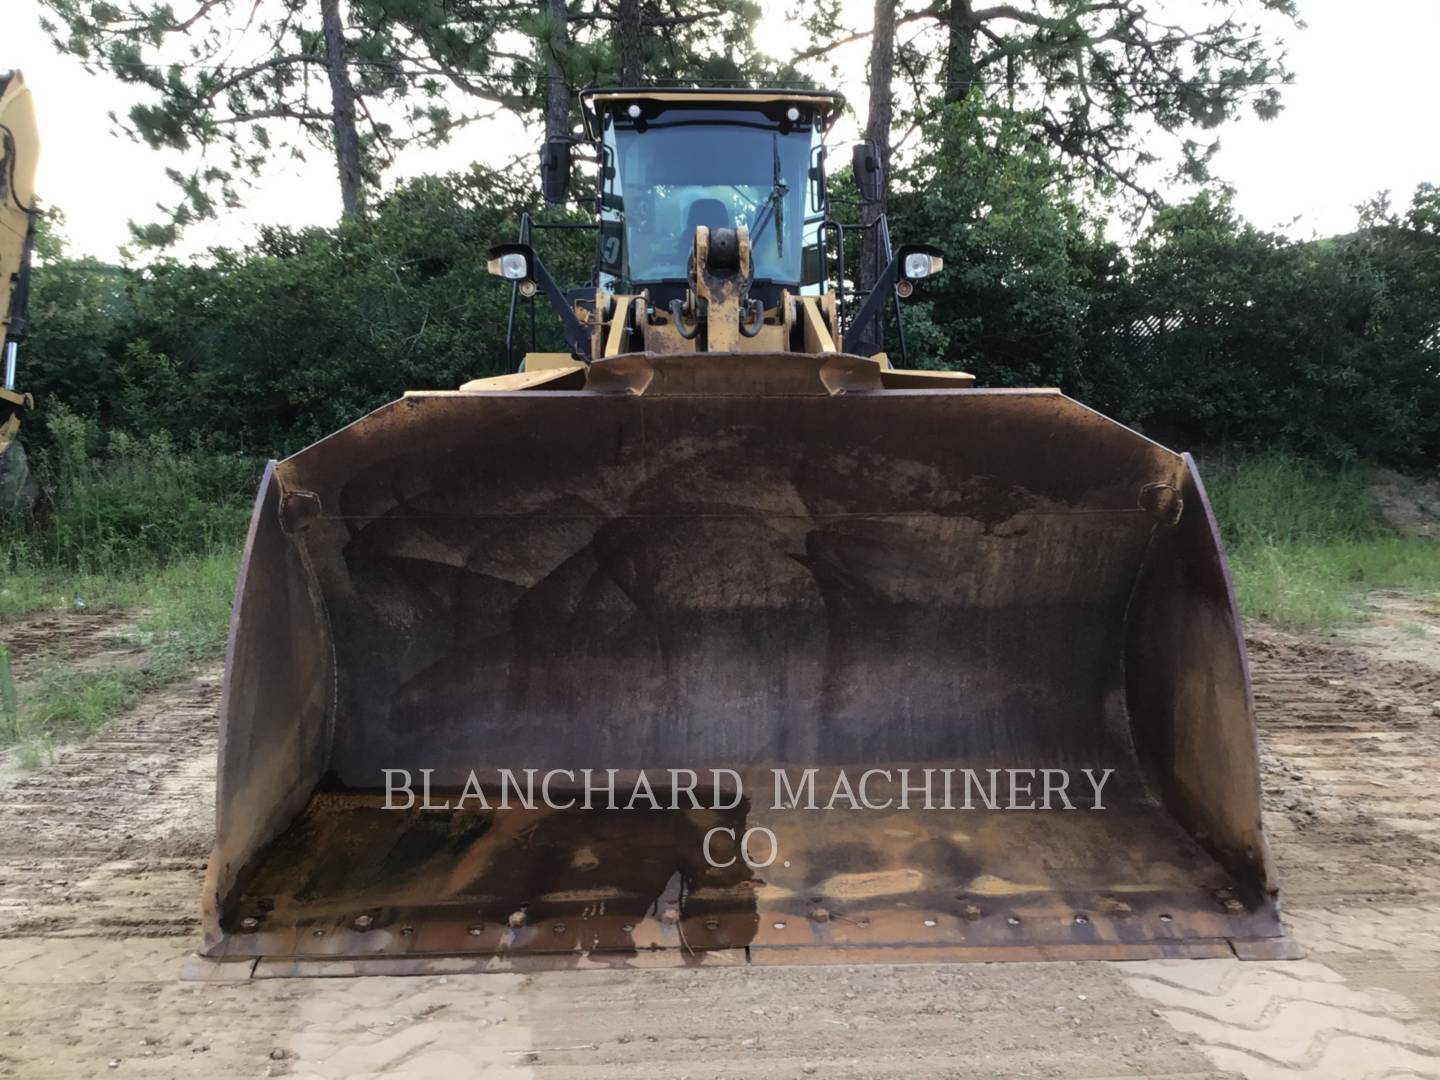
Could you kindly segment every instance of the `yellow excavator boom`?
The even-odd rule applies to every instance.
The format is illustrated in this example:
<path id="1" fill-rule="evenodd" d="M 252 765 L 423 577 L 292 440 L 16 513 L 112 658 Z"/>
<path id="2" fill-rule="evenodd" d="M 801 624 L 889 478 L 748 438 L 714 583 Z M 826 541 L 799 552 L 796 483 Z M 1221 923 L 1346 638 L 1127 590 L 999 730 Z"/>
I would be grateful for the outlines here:
<path id="1" fill-rule="evenodd" d="M 0 317 L 3 321 L 3 351 L 0 355 L 4 381 L 0 385 L 0 517 L 33 509 L 38 494 L 19 444 L 15 441 L 23 414 L 34 405 L 30 395 L 17 390 L 17 368 L 20 346 L 26 331 L 30 265 L 37 215 L 34 185 L 39 149 L 39 139 L 32 95 L 19 71 L 0 71 Z"/>

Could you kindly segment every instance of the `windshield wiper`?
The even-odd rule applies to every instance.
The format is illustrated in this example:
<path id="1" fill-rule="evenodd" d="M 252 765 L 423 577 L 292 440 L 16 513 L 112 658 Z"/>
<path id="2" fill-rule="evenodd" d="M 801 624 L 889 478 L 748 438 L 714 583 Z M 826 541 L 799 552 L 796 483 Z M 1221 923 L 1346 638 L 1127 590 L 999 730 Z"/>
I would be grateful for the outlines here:
<path id="1" fill-rule="evenodd" d="M 760 236 L 773 219 L 775 223 L 777 256 L 784 258 L 783 244 L 784 223 L 783 214 L 784 200 L 788 193 L 788 185 L 783 176 L 778 140 L 778 135 L 772 134 L 772 189 L 752 228 L 751 239 L 752 249 Z"/>

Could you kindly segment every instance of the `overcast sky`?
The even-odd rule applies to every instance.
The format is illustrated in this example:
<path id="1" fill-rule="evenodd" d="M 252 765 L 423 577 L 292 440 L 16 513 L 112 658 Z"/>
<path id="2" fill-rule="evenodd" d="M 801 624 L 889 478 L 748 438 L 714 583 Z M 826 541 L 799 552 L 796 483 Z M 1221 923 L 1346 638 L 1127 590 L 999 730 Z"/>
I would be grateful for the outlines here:
<path id="1" fill-rule="evenodd" d="M 1440 121 L 1436 121 L 1433 51 L 1440 34 L 1440 2 L 1432 0 L 1300 0 L 1307 29 L 1289 31 L 1289 62 L 1297 83 L 1284 91 L 1285 110 L 1277 120 L 1263 123 L 1249 116 L 1221 130 L 1222 150 L 1214 170 L 1236 186 L 1239 211 L 1260 226 L 1284 228 L 1298 237 L 1347 231 L 1354 225 L 1356 204 L 1388 188 L 1402 205 L 1419 181 L 1440 182 Z M 85 73 L 74 60 L 57 55 L 38 26 L 38 0 L 0 0 L 0 68 L 20 67 L 34 90 L 43 143 L 37 191 L 47 204 L 64 209 L 72 252 L 112 258 L 127 239 L 126 220 L 156 221 L 155 201 L 172 198 L 163 156 L 111 133 L 107 111 L 125 108 L 126 93 L 117 83 Z M 319 154 L 312 161 L 269 179 L 262 188 L 246 195 L 246 208 L 193 231 L 185 246 L 193 251 L 213 243 L 242 244 L 252 236 L 255 222 L 295 224 L 332 223 L 339 212 L 333 161 Z M 500 162 L 532 140 L 512 117 L 465 130 L 457 143 L 440 151 L 410 154 L 403 163 L 402 174 L 461 167 L 473 160 Z M 802 39 L 798 27 L 771 25 L 764 35 L 770 51 Z M 863 116 L 866 88 L 859 78 L 839 86 Z M 864 71 L 864 47 L 847 59 L 844 70 Z M 857 17 L 871 5 L 856 1 Z"/>

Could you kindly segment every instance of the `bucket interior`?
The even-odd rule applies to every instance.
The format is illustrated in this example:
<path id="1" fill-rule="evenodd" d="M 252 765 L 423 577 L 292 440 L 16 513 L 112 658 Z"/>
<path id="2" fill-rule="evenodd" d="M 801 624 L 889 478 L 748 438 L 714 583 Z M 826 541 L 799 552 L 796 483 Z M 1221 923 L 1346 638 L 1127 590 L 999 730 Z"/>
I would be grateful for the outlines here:
<path id="1" fill-rule="evenodd" d="M 247 553 L 227 675 L 217 856 L 207 940 L 214 955 L 304 957 L 500 956 L 806 948 L 1109 949 L 1200 955 L 1280 934 L 1264 851 L 1247 676 L 1220 545 L 1190 462 L 1053 392 L 933 390 L 827 393 L 808 358 L 810 381 L 740 394 L 689 385 L 680 393 L 413 394 L 280 464 L 267 476 Z M 437 802 L 501 771 L 732 771 L 744 796 L 735 808 L 673 809 L 385 809 L 385 777 L 425 778 Z M 816 769 L 819 786 L 899 770 L 1067 770 L 1076 808 L 776 809 L 772 771 Z M 711 866 L 701 851 L 710 829 L 768 829 L 780 856 L 765 867 Z M 1084 807 L 1084 769 L 1111 774 L 1102 809 Z"/>

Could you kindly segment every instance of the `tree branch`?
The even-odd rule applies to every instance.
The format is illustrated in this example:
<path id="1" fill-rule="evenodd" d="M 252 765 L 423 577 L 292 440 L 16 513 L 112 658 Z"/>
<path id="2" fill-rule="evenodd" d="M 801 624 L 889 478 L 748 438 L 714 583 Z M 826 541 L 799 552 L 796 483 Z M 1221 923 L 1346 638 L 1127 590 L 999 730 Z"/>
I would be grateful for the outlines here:
<path id="1" fill-rule="evenodd" d="M 813 46 L 795 54 L 790 58 L 791 62 L 798 62 L 819 57 L 837 48 L 872 37 L 873 29 L 852 32 L 845 36 L 820 45 Z M 895 25 L 898 26 L 930 18 L 938 18 L 945 9 L 945 0 L 937 0 L 927 7 L 900 17 L 895 20 Z"/>

